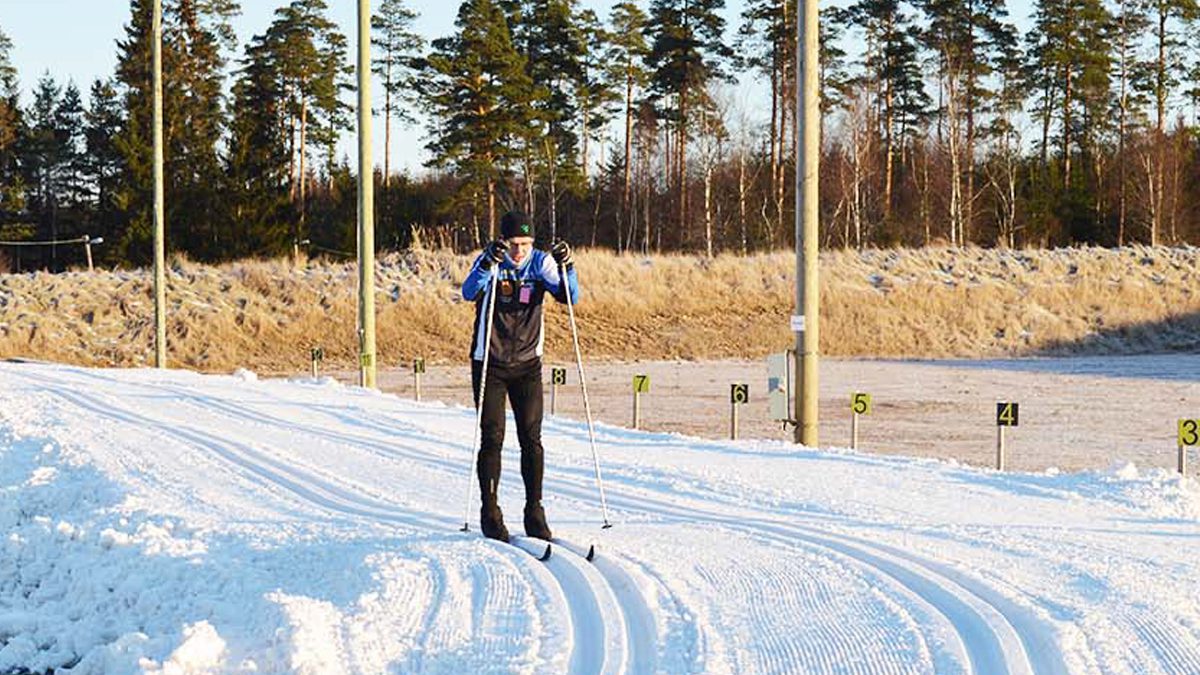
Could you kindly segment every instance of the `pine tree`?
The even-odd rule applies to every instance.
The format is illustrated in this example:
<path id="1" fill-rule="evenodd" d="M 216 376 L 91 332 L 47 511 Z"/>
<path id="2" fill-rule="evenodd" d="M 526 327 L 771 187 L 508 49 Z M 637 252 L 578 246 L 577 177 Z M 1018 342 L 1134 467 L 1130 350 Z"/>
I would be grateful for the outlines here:
<path id="1" fill-rule="evenodd" d="M 92 193 L 94 205 L 88 223 L 88 235 L 104 237 L 107 241 L 114 241 L 116 233 L 118 210 L 116 198 L 124 168 L 121 155 L 116 145 L 116 139 L 123 125 L 120 96 L 111 82 L 97 80 L 92 85 L 89 96 L 89 105 L 84 117 L 84 137 L 85 149 L 82 166 L 84 178 Z M 99 250 L 98 254 L 103 259 L 113 259 L 110 245 Z"/>
<path id="2" fill-rule="evenodd" d="M 1183 50 L 1196 44 L 1196 28 L 1200 13 L 1200 4 L 1195 0 L 1145 0 L 1151 24 L 1153 44 L 1155 55 L 1151 61 L 1152 77 L 1144 81 L 1155 103 L 1154 151 L 1148 178 L 1152 185 L 1150 208 L 1151 227 L 1150 234 L 1151 244 L 1157 243 L 1167 217 L 1167 132 L 1167 106 L 1173 90 L 1179 86 L 1185 65 Z M 1190 41 L 1179 40 L 1180 32 L 1191 37 Z M 1172 231 L 1172 239 L 1176 239 L 1176 233 Z"/>
<path id="3" fill-rule="evenodd" d="M 18 144 L 21 134 L 21 112 L 19 106 L 19 94 L 16 69 L 12 66 L 9 54 L 12 48 L 12 41 L 0 30 L 0 223 L 4 220 L 5 212 L 13 213 L 24 209 L 24 186 L 20 175 L 18 159 Z"/>
<path id="4" fill-rule="evenodd" d="M 56 126 L 55 113 L 62 96 L 62 89 L 47 72 L 36 82 L 33 102 L 26 112 L 29 128 L 21 148 L 21 165 L 29 188 L 28 205 L 40 228 L 38 235 L 44 239 L 50 239 L 55 225 L 58 189 L 57 184 L 62 155 Z"/>
<path id="5" fill-rule="evenodd" d="M 382 78 L 385 99 L 384 112 L 385 131 L 383 179 L 385 189 L 390 185 L 391 123 L 393 119 L 408 124 L 414 123 L 416 118 L 409 110 L 417 104 L 418 78 L 420 55 L 425 48 L 425 40 L 412 30 L 413 23 L 418 16 L 416 12 L 408 8 L 404 0 L 383 0 L 378 13 L 372 17 L 371 23 L 374 34 L 372 40 L 377 56 L 373 60 L 373 73 Z"/>
<path id="6" fill-rule="evenodd" d="M 645 67 L 644 62 L 650 52 L 644 33 L 649 17 L 633 2 L 621 2 L 614 6 L 610 17 L 611 29 L 611 41 L 608 57 L 610 82 L 613 89 L 618 89 L 623 92 L 624 113 L 624 153 L 622 157 L 623 182 L 618 227 L 618 238 L 620 242 L 621 222 L 629 222 L 631 240 L 633 230 L 633 214 L 631 208 L 631 196 L 633 163 L 633 128 L 637 97 L 641 96 L 649 81 L 649 74 Z"/>
<path id="7" fill-rule="evenodd" d="M 929 97 L 925 94 L 918 61 L 917 32 L 910 17 L 904 12 L 899 0 L 860 0 L 849 8 L 855 23 L 862 27 L 868 39 L 864 61 L 869 85 L 874 91 L 879 130 L 883 151 L 883 186 L 882 209 L 884 219 L 889 219 L 893 207 L 898 149 L 903 142 L 904 132 L 927 107 Z"/>
<path id="8" fill-rule="evenodd" d="M 1111 40 L 1114 47 L 1118 85 L 1118 95 L 1115 103 L 1118 122 L 1118 146 L 1115 160 L 1118 166 L 1118 217 L 1116 242 L 1119 247 L 1125 244 L 1127 230 L 1129 181 L 1128 174 L 1129 154 L 1127 150 L 1129 144 L 1131 128 L 1139 110 L 1146 102 L 1143 92 L 1148 88 L 1143 85 L 1147 72 L 1146 63 L 1138 56 L 1138 46 L 1149 25 L 1149 20 L 1143 3 L 1138 0 L 1117 0 L 1117 11 L 1113 18 Z"/>
<path id="9" fill-rule="evenodd" d="M 346 62 L 347 40 L 325 15 L 327 8 L 325 0 L 294 0 L 290 4 L 277 10 L 263 41 L 279 76 L 286 101 L 288 141 L 292 159 L 289 172 L 292 197 L 297 207 L 299 220 L 293 234 L 296 240 L 303 238 L 306 220 L 307 160 L 309 147 L 329 153 L 341 131 L 350 128 L 349 107 L 339 97 L 349 86 L 349 77 L 353 70 Z"/>
<path id="10" fill-rule="evenodd" d="M 533 116 L 530 106 L 532 83 L 525 69 L 525 59 L 514 49 L 504 11 L 491 0 L 466 0 L 460 8 L 456 22 L 457 34 L 432 42 L 433 51 L 428 58 L 431 74 L 428 97 L 430 111 L 433 118 L 433 139 L 427 146 L 433 156 L 430 165 L 454 170 L 463 182 L 458 198 L 470 207 L 477 235 L 495 236 L 497 186 L 509 176 L 514 162 L 520 158 L 520 144 L 528 141 Z M 480 228 L 478 203 L 482 192 L 486 205 L 487 228 Z"/>
<path id="11" fill-rule="evenodd" d="M 785 198 L 788 181 L 785 169 L 790 154 L 787 147 L 795 127 L 794 73 L 796 32 L 796 0 L 751 0 L 742 14 L 744 21 L 739 32 L 739 50 L 744 64 L 764 75 L 770 80 L 771 96 L 771 114 L 769 134 L 770 156 L 770 191 L 777 223 L 782 223 L 786 206 Z M 831 40 L 821 40 L 821 46 L 824 50 L 836 44 Z M 827 29 L 826 23 L 821 21 L 821 30 Z"/>
<path id="12" fill-rule="evenodd" d="M 230 19 L 239 11 L 237 4 L 228 0 L 174 0 L 164 23 L 164 40 L 173 44 L 172 88 L 179 89 L 180 98 L 172 107 L 175 114 L 167 125 L 173 130 L 166 145 L 170 164 L 168 188 L 173 194 L 168 203 L 167 218 L 175 245 L 202 260 L 214 261 L 223 258 L 223 242 L 219 236 L 220 226 L 217 220 L 222 200 L 220 190 L 222 173 L 218 145 L 227 125 L 222 91 L 226 61 L 222 53 L 222 45 L 232 46 Z"/>
<path id="13" fill-rule="evenodd" d="M 582 144 L 580 160 L 584 178 L 588 178 L 592 143 L 608 126 L 615 112 L 615 106 L 622 98 L 608 76 L 608 59 L 610 55 L 610 45 L 614 37 L 603 25 L 594 11 L 588 9 L 579 12 L 576 23 L 584 48 L 580 62 L 580 78 L 576 83 L 574 95 L 580 116 L 579 125 Z"/>
<path id="14" fill-rule="evenodd" d="M 220 49 L 230 44 L 232 33 L 228 20 L 239 10 L 233 0 L 174 0 L 164 5 L 162 50 L 163 80 L 164 187 L 168 194 L 166 202 L 166 243 L 206 260 L 220 257 L 220 242 L 216 240 L 217 226 L 212 219 L 220 199 L 220 166 L 218 146 L 225 127 L 222 94 L 224 58 Z M 118 245 L 126 260 L 143 264 L 149 260 L 152 218 L 152 77 L 151 8 L 149 0 L 131 0 L 131 18 L 119 47 L 117 80 L 122 86 L 126 107 L 125 125 L 115 142 L 126 168 L 117 201 L 128 224 Z"/>
<path id="15" fill-rule="evenodd" d="M 980 117 L 996 94 L 987 85 L 988 79 L 994 71 L 1004 45 L 1011 45 L 1015 39 L 1015 28 L 1003 21 L 1007 13 L 1003 0 L 924 0 L 920 5 L 929 22 L 922 39 L 938 57 L 939 79 L 949 100 L 945 100 L 944 109 L 962 117 L 962 125 L 957 119 L 948 121 L 955 132 L 962 130 L 961 148 L 959 138 L 951 139 L 955 146 L 951 181 L 956 186 L 965 179 L 964 189 L 960 190 L 961 199 L 955 201 L 950 214 L 952 229 L 956 227 L 958 233 L 952 240 L 968 242 L 974 227 L 974 205 L 977 200 L 975 159 Z"/>
<path id="16" fill-rule="evenodd" d="M 77 211 L 87 203 L 89 196 L 89 187 L 87 183 L 85 165 L 86 160 L 85 113 L 83 102 L 78 87 L 70 81 L 65 88 L 54 113 L 54 124 L 60 162 L 58 184 L 60 204 Z"/>
<path id="17" fill-rule="evenodd" d="M 1076 149 L 1086 158 L 1107 117 L 1100 108 L 1107 104 L 1109 61 L 1106 34 L 1112 18 L 1098 0 L 1039 0 L 1036 7 L 1034 27 L 1027 36 L 1031 87 L 1035 92 L 1035 110 L 1041 119 L 1042 133 L 1040 152 L 1043 174 L 1041 182 L 1055 215 L 1067 231 L 1057 233 L 1067 241 L 1078 235 L 1085 241 L 1094 240 L 1097 230 L 1093 203 L 1076 173 L 1079 166 L 1073 162 Z M 1051 128 L 1056 112 L 1059 120 L 1059 164 L 1053 167 L 1049 164 L 1049 138 Z M 1051 167 L 1060 173 L 1057 180 L 1051 180 Z"/>
<path id="18" fill-rule="evenodd" d="M 725 67 L 735 54 L 724 41 L 724 20 L 718 12 L 724 7 L 724 0 L 653 0 L 646 34 L 654 40 L 646 63 L 652 71 L 653 97 L 660 117 L 674 125 L 674 156 L 671 160 L 675 175 L 669 178 L 676 184 L 678 223 L 685 240 L 689 228 L 687 182 L 687 144 L 693 121 L 701 109 L 711 108 L 708 90 L 710 84 L 728 78 Z"/>
<path id="19" fill-rule="evenodd" d="M 282 78 L 265 37 L 259 35 L 246 47 L 244 60 L 232 92 L 230 134 L 225 165 L 225 182 L 230 192 L 223 204 L 224 252 L 229 257 L 259 254 L 281 254 L 290 250 L 294 234 L 289 216 L 289 153 L 286 137 L 287 105 Z"/>
<path id="20" fill-rule="evenodd" d="M 531 121 L 536 127 L 521 152 L 526 192 L 526 209 L 536 212 L 536 186 L 544 180 L 550 236 L 556 236 L 558 200 L 563 192 L 581 194 L 584 184 L 584 161 L 585 131 L 582 127 L 581 110 L 589 103 L 580 99 L 585 90 L 588 35 L 581 23 L 576 0 L 510 0 L 499 4 L 507 14 L 513 45 L 524 57 L 532 88 L 529 97 L 533 113 Z"/>

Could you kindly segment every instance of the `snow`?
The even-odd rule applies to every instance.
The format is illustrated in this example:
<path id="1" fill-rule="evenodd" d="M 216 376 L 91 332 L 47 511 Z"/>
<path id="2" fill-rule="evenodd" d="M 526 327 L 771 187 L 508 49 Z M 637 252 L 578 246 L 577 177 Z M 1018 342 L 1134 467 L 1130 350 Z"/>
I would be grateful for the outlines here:
<path id="1" fill-rule="evenodd" d="M 546 420 L 547 513 L 562 543 L 548 562 L 477 535 L 477 497 L 472 480 L 471 534 L 460 533 L 470 472 L 474 412 L 461 407 L 411 401 L 322 380 L 259 380 L 250 373 L 208 377 L 183 371 L 91 370 L 57 365 L 0 363 L 0 625 L 0 673 L 69 668 L 70 673 L 689 672 L 1187 673 L 1200 670 L 1200 486 L 1194 478 L 1123 462 L 1098 472 L 1001 473 L 947 461 L 808 449 L 772 441 L 721 442 L 600 425 L 598 441 L 613 529 L 603 530 L 585 424 L 562 418 Z M 512 530 L 519 531 L 522 495 L 516 451 L 508 450 L 501 499 Z M 582 558 L 591 543 L 599 549 L 594 564 Z"/>

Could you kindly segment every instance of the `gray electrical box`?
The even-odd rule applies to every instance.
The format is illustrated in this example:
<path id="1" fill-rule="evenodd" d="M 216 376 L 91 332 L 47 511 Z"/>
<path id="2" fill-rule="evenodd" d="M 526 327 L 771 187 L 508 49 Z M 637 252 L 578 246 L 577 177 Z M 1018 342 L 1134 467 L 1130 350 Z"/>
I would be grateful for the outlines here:
<path id="1" fill-rule="evenodd" d="M 777 421 L 784 421 L 791 420 L 791 384 L 792 380 L 791 371 L 792 366 L 791 351 L 783 353 L 769 355 L 767 360 L 768 370 L 768 399 L 771 418 Z"/>

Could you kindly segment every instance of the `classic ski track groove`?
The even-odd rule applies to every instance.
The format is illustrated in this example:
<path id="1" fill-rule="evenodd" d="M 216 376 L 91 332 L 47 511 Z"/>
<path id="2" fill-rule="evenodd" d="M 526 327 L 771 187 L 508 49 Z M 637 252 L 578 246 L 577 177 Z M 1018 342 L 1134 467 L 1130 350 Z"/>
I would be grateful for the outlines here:
<path id="1" fill-rule="evenodd" d="M 636 672 L 657 672 L 656 636 L 657 630 L 653 614 L 630 575 L 618 565 L 607 558 L 598 550 L 590 564 L 613 592 L 614 598 L 621 611 L 628 648 L 628 664 L 637 664 Z M 555 541 L 559 548 L 567 550 L 573 555 L 586 562 L 587 548 L 568 540 L 555 537 Z"/>
<path id="2" fill-rule="evenodd" d="M 605 617 L 601 623 L 605 639 L 598 641 L 589 638 L 589 623 L 585 613 L 577 610 L 574 603 L 567 603 L 571 610 L 577 648 L 572 657 L 572 673 L 590 672 L 590 664 L 605 664 L 598 672 L 629 672 L 628 663 L 643 663 L 634 659 L 634 655 L 653 654 L 654 628 L 652 612 L 636 590 L 616 567 L 607 563 L 603 565 L 604 571 L 583 559 L 572 560 L 573 554 L 566 556 L 567 563 L 557 561 L 562 550 L 556 550 L 553 556 L 546 562 L 560 582 L 567 578 L 592 597 L 584 602 L 595 615 Z M 305 434 L 343 443 L 349 438 L 358 446 L 380 451 L 382 455 L 394 459 L 399 443 L 384 444 L 375 439 L 354 434 L 339 434 L 316 427 L 295 424 L 267 414 L 233 406 L 172 387 L 147 383 L 136 383 L 140 386 L 168 393 L 193 406 L 221 412 L 226 416 L 241 420 L 249 418 L 265 426 L 279 428 L 286 424 L 291 434 L 302 428 Z M 595 653 L 595 644 L 607 645 L 606 653 L 615 651 L 620 654 L 615 671 L 604 655 Z M 407 448 L 411 457 L 429 464 L 431 457 L 414 448 Z M 438 468 L 454 473 L 462 472 L 460 467 L 437 461 Z M 627 590 L 617 591 L 616 584 L 623 584 Z M 526 550 L 533 555 L 540 556 L 540 551 Z M 325 477 L 324 482 L 332 482 L 335 478 Z M 343 418 L 340 414 L 328 412 L 332 416 Z M 411 427 L 411 431 L 420 432 L 419 428 Z M 347 425 L 355 421 L 343 419 Z M 577 583 L 581 577 L 586 583 Z"/>
<path id="3" fill-rule="evenodd" d="M 884 579 L 902 607 L 911 608 L 914 598 L 942 615 L 944 622 L 961 636 L 978 634 L 982 641 L 965 640 L 967 644 L 987 644 L 966 654 L 975 672 L 1066 672 L 1062 661 L 1042 648 L 1053 643 L 1046 635 L 1047 625 L 998 590 L 937 560 L 921 558 L 916 553 L 811 525 L 760 519 L 738 522 L 733 516 L 698 508 L 694 497 L 681 503 L 664 501 L 665 492 L 638 485 L 622 485 L 627 496 L 610 489 L 610 507 L 650 513 L 662 519 L 706 523 L 735 530 L 789 547 L 817 548 L 860 568 L 860 573 Z M 405 513 L 383 500 L 367 499 L 340 486 L 344 482 L 307 464 L 300 470 L 250 446 L 191 429 L 177 432 L 158 422 L 155 432 L 209 449 L 241 478 L 342 515 L 424 528 L 446 528 L 447 522 Z M 647 616 L 653 626 L 653 611 L 619 564 L 605 570 L 606 552 L 601 552 L 596 565 L 568 555 L 562 565 L 546 565 L 558 584 L 556 591 L 566 597 L 568 586 L 583 591 L 590 618 L 610 636 L 616 630 L 625 635 L 619 665 L 644 664 L 645 653 L 657 654 L 657 647 L 643 639 Z M 130 382 L 134 385 L 172 394 L 184 402 L 245 423 L 249 419 L 279 432 L 312 435 L 334 444 L 350 444 L 384 458 L 419 462 L 430 470 L 460 475 L 461 462 L 362 434 L 388 433 L 389 428 L 334 410 L 319 410 L 356 431 L 343 433 L 327 431 L 156 383 Z M 1188 630 L 1164 619 L 1159 612 L 1131 610 L 1110 618 L 1114 631 L 1139 637 L 1137 644 L 1144 657 L 1134 659 L 1145 668 L 1153 664 L 1168 672 L 1184 672 L 1200 658 L 1196 645 L 1179 637 Z M 122 413 L 106 399 L 51 390 L 47 392 L 73 405 L 132 425 L 155 418 L 130 412 Z M 552 483 L 566 496 L 584 501 L 592 500 L 590 481 L 584 472 L 564 471 Z M 587 621 L 574 601 L 567 603 L 577 640 L 571 651 L 571 665 L 580 666 L 578 626 Z M 428 439 L 435 438 L 418 425 L 395 420 L 391 432 L 402 429 Z M 72 374 L 108 383 L 112 381 L 86 371 L 58 367 L 57 376 Z M 509 561 L 531 571 L 538 563 L 521 554 Z M 17 371 L 22 377 L 56 386 L 61 381 Z M 656 577 L 653 570 L 635 561 L 648 577 Z M 669 592 L 667 580 L 655 578 L 657 585 Z M 436 613 L 424 618 L 423 625 L 436 623 Z M 617 666 L 609 658 L 604 664 L 607 673 Z M 594 580 L 588 577 L 583 566 L 594 567 Z M 599 608 L 609 602 L 618 616 Z M 818 514 L 809 514 L 800 519 L 815 523 Z M 859 634 L 852 639 L 871 640 L 878 636 Z M 557 547 L 552 561 L 559 559 L 563 547 Z M 289 404 L 280 398 L 263 404 Z M 442 437 L 440 446 L 455 448 Z M 927 627 L 920 637 L 928 640 Z M 702 647 L 693 658 L 701 659 Z"/>
<path id="4" fill-rule="evenodd" d="M 306 466 L 307 473 L 273 459 L 245 444 L 192 428 L 172 419 L 173 429 L 163 419 L 130 410 L 98 397 L 53 390 L 53 395 L 83 409 L 139 426 L 149 423 L 156 433 L 206 448 L 216 456 L 240 470 L 234 472 L 243 477 L 247 471 L 257 477 L 262 486 L 281 488 L 302 500 L 328 511 L 370 520 L 384 520 L 419 528 L 446 529 L 447 523 L 404 514 L 388 504 L 364 498 L 339 486 L 337 478 L 320 473 L 312 467 Z M 612 590 L 603 583 L 597 584 L 583 570 L 592 564 L 582 560 L 572 562 L 569 556 L 553 556 L 544 563 L 559 585 L 559 592 L 570 613 L 574 633 L 570 660 L 572 673 L 601 673 L 624 672 L 628 650 L 621 643 L 625 637 L 623 613 Z M 173 392 L 193 402 L 200 402 L 200 397 L 180 392 Z M 593 638 L 596 630 L 604 636 L 600 641 Z M 493 594 L 490 584 L 485 584 L 486 593 Z M 497 550 L 511 550 L 508 546 L 498 545 Z M 518 557 L 526 560 L 529 556 L 521 552 Z M 614 651 L 620 656 L 614 661 L 611 657 Z M 476 617 L 483 614 L 477 606 Z M 533 565 L 544 564 L 533 559 Z M 528 550 L 537 557 L 541 553 Z"/>
<path id="5" fill-rule="evenodd" d="M 252 413 L 243 408 L 234 407 L 219 401 L 201 398 L 193 394 L 169 387 L 151 386 L 178 397 L 200 407 L 216 408 L 228 414 L 228 416 L 242 419 L 249 418 L 256 419 L 258 423 L 266 425 L 282 424 L 283 420 L 261 413 Z M 389 447 L 378 447 L 378 442 L 365 437 L 349 434 L 338 434 L 317 428 L 305 428 L 304 431 L 308 434 L 322 436 L 341 441 L 352 440 L 357 444 L 370 444 L 381 450 L 386 454 L 394 454 L 396 450 L 396 444 L 389 444 Z M 576 639 L 581 639 L 580 628 L 583 624 L 583 620 L 574 614 L 575 607 L 572 607 L 572 621 L 576 628 Z M 592 661 L 585 661 L 582 663 L 599 663 L 598 659 L 593 658 Z M 572 663 L 578 663 L 572 652 Z M 951 619 L 946 619 L 950 624 L 955 622 Z M 861 565 L 863 561 L 855 561 Z M 413 449 L 413 454 L 419 454 Z M 297 427 L 293 424 L 293 430 Z M 425 455 L 426 462 L 429 459 Z M 592 606 L 598 608 L 598 604 Z M 578 671 L 573 668 L 572 671 Z"/>
<path id="6" fill-rule="evenodd" d="M 877 559 L 844 551 L 839 551 L 856 563 L 873 569 L 891 578 L 936 608 L 959 633 L 963 645 L 972 643 L 967 636 L 975 635 L 991 643 L 987 649 L 967 653 L 975 672 L 1000 672 L 980 667 L 989 664 L 995 667 L 1006 668 L 1010 666 L 1004 656 L 1001 640 L 992 633 L 994 639 L 988 640 L 987 619 L 974 619 L 970 609 L 954 603 L 955 593 L 915 574 L 908 574 L 899 566 L 881 568 Z M 286 476 L 293 473 L 289 468 L 266 459 L 249 447 L 237 442 L 229 443 L 275 467 L 281 473 L 275 481 L 270 471 L 264 473 L 255 466 L 240 465 L 263 478 L 327 509 L 359 517 L 396 520 L 395 515 L 387 512 L 385 505 L 370 501 L 370 508 L 362 510 L 363 500 L 343 492 L 341 496 L 348 497 L 351 504 L 357 501 L 361 507 L 348 506 L 341 508 L 311 490 L 288 480 Z M 199 407 L 215 409 L 237 419 L 251 418 L 266 426 L 283 424 L 283 420 L 267 414 L 253 412 L 172 387 L 147 383 L 136 383 L 141 386 L 170 394 Z M 158 423 L 159 431 L 209 448 L 219 455 L 227 455 L 217 443 L 204 442 L 204 433 L 176 432 L 163 428 L 164 424 Z M 658 507 L 660 516 L 669 513 L 678 517 L 694 519 L 697 513 L 672 504 L 641 498 L 642 503 L 653 503 Z M 358 437 L 354 434 L 338 434 L 309 426 L 305 432 L 328 438 L 339 437 L 343 442 L 349 438 L 358 443 L 377 445 L 376 440 Z M 705 514 L 713 524 L 735 525 L 727 517 Z M 575 631 L 583 620 L 575 614 L 575 603 L 569 603 Z M 610 504 L 617 506 L 626 500 L 619 498 L 610 498 Z M 125 415 L 126 421 L 137 424 L 136 415 Z M 786 534 L 775 539 L 783 543 L 791 543 Z M 104 407 L 93 406 L 93 412 L 104 414 Z M 645 507 L 635 504 L 627 504 L 627 508 L 636 509 Z M 836 550 L 840 547 L 826 545 L 822 548 Z M 325 478 L 321 481 L 331 485 L 332 478 Z M 297 425 L 290 423 L 291 431 L 297 431 Z M 808 541 L 821 545 L 820 540 L 814 542 L 810 536 Z M 409 518 L 405 524 L 415 525 Z M 557 577 L 560 583 L 565 585 L 561 577 Z M 963 625 L 964 620 L 970 622 L 968 626 Z M 143 415 L 143 419 L 155 421 Z M 599 613 L 597 603 L 593 607 Z M 88 372 L 84 375 L 96 377 Z M 68 397 L 61 392 L 54 393 Z"/>

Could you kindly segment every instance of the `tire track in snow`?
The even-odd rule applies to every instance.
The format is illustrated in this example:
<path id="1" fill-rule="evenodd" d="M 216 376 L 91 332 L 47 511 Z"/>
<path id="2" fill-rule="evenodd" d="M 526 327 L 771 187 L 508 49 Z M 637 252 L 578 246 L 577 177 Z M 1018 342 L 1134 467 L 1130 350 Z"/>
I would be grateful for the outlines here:
<path id="1" fill-rule="evenodd" d="M 310 468 L 308 474 L 269 457 L 246 444 L 189 427 L 176 421 L 171 423 L 102 402 L 101 398 L 55 389 L 52 394 L 79 408 L 141 428 L 150 427 L 160 434 L 207 449 L 242 472 L 249 472 L 269 485 L 273 485 L 325 510 L 375 521 L 382 520 L 420 529 L 446 530 L 451 527 L 450 521 L 405 514 L 382 502 L 366 498 L 338 486 L 336 477 L 318 474 Z M 571 673 L 599 673 L 620 672 L 624 665 L 626 648 L 618 642 L 615 648 L 622 655 L 614 661 L 610 656 L 615 647 L 609 639 L 595 640 L 593 636 L 616 634 L 621 641 L 624 635 L 624 622 L 620 617 L 614 618 L 616 604 L 610 588 L 606 599 L 577 565 L 556 561 L 546 567 L 559 585 L 559 590 L 570 613 L 574 635 L 571 656 Z M 502 545 L 496 545 L 497 550 L 537 565 L 542 565 Z M 494 608 L 483 613 L 483 605 L 475 604 L 474 616 L 494 614 Z M 21 373 L 26 378 L 57 384 L 48 379 Z M 179 394 L 195 401 L 195 395 Z"/>

